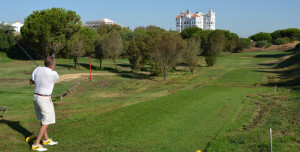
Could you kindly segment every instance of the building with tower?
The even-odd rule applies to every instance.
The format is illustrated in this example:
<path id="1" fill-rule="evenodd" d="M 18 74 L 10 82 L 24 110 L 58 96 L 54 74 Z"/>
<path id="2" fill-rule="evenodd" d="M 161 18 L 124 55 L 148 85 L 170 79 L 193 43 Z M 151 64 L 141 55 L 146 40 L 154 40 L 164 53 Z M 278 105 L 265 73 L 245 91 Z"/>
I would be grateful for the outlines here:
<path id="1" fill-rule="evenodd" d="M 214 13 L 211 8 L 208 12 L 209 13 L 204 14 L 200 12 L 192 13 L 188 10 L 185 14 L 183 11 L 177 16 L 176 17 L 176 29 L 178 32 L 182 32 L 185 28 L 195 26 L 193 27 L 198 27 L 204 30 L 215 30 L 215 13 Z"/>

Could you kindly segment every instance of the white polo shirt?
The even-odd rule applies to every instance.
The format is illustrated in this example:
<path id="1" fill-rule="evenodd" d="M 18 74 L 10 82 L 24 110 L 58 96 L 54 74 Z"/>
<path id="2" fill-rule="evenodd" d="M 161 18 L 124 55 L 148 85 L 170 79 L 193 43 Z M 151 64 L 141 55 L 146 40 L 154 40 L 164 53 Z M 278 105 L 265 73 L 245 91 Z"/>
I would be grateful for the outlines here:
<path id="1" fill-rule="evenodd" d="M 51 69 L 47 67 L 38 67 L 33 71 L 32 75 L 31 80 L 33 80 L 35 84 L 34 94 L 35 93 L 36 93 L 44 95 L 51 95 L 54 87 L 54 83 L 59 79 L 59 76 L 56 71 L 54 71 Z"/>

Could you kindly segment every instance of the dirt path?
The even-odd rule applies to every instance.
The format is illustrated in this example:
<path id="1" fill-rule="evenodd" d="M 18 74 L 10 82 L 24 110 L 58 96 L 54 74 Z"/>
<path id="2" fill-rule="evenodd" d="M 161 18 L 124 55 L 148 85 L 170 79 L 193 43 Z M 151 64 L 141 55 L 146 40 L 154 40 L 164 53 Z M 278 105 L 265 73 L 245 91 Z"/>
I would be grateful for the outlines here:
<path id="1" fill-rule="evenodd" d="M 68 74 L 60 75 L 59 81 L 57 83 L 64 81 L 70 81 L 76 79 L 78 79 L 84 76 L 87 77 L 89 77 L 90 73 L 76 73 L 74 74 Z M 108 76 L 121 74 L 123 73 L 117 73 L 119 74 L 113 73 L 93 73 L 92 76 L 99 75 L 104 76 Z"/>

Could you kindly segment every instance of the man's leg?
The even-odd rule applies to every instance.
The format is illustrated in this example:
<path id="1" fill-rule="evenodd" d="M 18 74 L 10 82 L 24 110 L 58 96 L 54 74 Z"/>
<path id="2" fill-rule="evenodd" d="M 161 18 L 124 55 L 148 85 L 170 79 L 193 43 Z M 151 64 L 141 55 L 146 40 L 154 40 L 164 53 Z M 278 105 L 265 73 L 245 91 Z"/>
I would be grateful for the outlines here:
<path id="1" fill-rule="evenodd" d="M 41 144 L 40 143 L 40 139 L 41 141 L 42 137 L 45 133 L 46 130 L 47 132 L 47 127 L 50 125 L 42 125 L 40 129 L 36 140 L 34 144 L 35 145 Z"/>
<path id="2" fill-rule="evenodd" d="M 47 141 L 49 138 L 47 132 L 47 127 L 43 135 L 44 139 L 44 141 Z M 42 127 L 42 122 L 41 125 Z M 49 128 L 49 125 L 48 126 Z"/>
<path id="3" fill-rule="evenodd" d="M 47 127 L 46 129 L 43 136 L 44 137 L 44 141 L 47 141 L 49 138 L 47 132 Z"/>

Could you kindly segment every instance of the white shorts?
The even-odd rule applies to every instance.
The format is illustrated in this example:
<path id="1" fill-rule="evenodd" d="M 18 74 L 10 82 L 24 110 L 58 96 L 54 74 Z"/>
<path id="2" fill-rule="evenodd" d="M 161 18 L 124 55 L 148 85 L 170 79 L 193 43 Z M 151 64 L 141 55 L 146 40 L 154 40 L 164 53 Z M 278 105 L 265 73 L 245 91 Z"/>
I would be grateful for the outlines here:
<path id="1" fill-rule="evenodd" d="M 51 97 L 39 96 L 35 94 L 34 95 L 33 101 L 35 106 L 35 110 L 36 116 L 38 120 L 41 120 L 42 125 L 54 124 L 55 122 L 55 114 L 54 107 L 52 102 Z"/>

